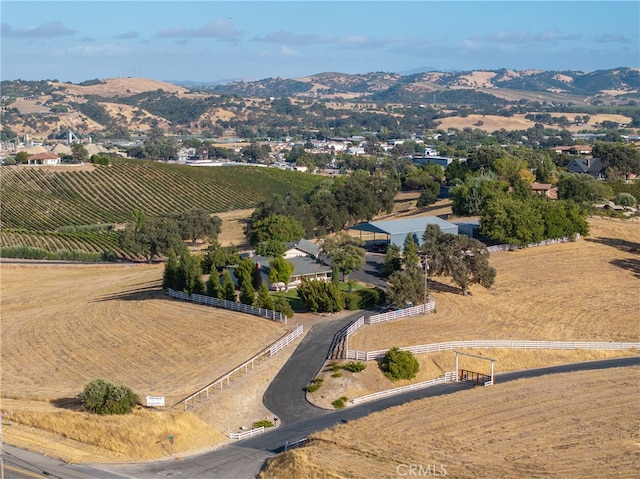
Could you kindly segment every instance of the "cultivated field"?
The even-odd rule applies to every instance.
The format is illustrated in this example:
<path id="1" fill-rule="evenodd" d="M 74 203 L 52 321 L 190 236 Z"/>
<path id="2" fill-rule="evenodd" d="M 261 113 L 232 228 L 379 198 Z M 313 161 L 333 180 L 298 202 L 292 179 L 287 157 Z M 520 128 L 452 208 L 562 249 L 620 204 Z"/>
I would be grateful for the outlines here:
<path id="1" fill-rule="evenodd" d="M 553 375 L 463 391 L 450 395 L 414 401 L 313 435 L 307 446 L 276 456 L 261 474 L 262 479 L 286 479 L 297 477 L 312 479 L 396 478 L 402 475 L 409 476 L 409 467 L 414 464 L 414 472 L 431 468 L 431 477 L 446 471 L 446 478 L 522 478 L 545 477 L 572 478 L 595 477 L 637 478 L 640 461 L 638 426 L 640 410 L 638 403 L 640 367 Z"/>

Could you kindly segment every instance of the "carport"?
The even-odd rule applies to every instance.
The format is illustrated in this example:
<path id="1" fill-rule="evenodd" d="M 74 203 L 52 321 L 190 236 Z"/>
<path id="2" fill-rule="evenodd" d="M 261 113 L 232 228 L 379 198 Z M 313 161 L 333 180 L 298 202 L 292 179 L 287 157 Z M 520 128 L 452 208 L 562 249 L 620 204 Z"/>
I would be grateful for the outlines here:
<path id="1" fill-rule="evenodd" d="M 418 245 L 422 245 L 422 237 L 428 225 L 433 224 L 438 225 L 443 233 L 458 234 L 458 226 L 442 219 L 436 216 L 426 216 L 394 220 L 365 222 L 351 227 L 350 230 L 358 231 L 360 238 L 367 244 L 375 245 L 382 244 L 396 244 L 402 248 L 408 235 L 413 235 L 415 241 Z"/>

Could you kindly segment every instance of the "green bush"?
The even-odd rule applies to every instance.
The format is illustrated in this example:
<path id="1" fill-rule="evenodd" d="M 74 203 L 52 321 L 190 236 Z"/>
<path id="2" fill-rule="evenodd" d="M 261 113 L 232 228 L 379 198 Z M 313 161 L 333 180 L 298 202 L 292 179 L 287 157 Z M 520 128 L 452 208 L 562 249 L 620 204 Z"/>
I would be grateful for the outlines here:
<path id="1" fill-rule="evenodd" d="M 346 309 L 352 311 L 362 309 L 360 306 L 361 298 L 359 294 L 355 292 L 349 292 L 344 294 L 345 305 Z"/>
<path id="2" fill-rule="evenodd" d="M 252 426 L 254 429 L 257 428 L 263 427 L 267 428 L 269 427 L 273 427 L 274 425 L 270 420 L 266 419 L 262 419 L 262 420 L 254 422 Z"/>
<path id="3" fill-rule="evenodd" d="M 628 193 L 620 192 L 615 195 L 614 200 L 614 204 L 627 207 L 634 207 L 637 202 L 636 198 L 632 195 Z"/>
<path id="4" fill-rule="evenodd" d="M 317 378 L 312 381 L 312 382 L 306 389 L 307 392 L 310 393 L 317 391 L 322 385 L 323 383 L 323 379 L 321 378 Z"/>
<path id="5" fill-rule="evenodd" d="M 393 380 L 406 379 L 413 379 L 419 371 L 419 363 L 413 354 L 409 351 L 402 351 L 397 347 L 395 347 L 386 352 L 380 365 L 381 369 L 387 377 Z"/>
<path id="6" fill-rule="evenodd" d="M 106 380 L 102 379 L 95 379 L 88 383 L 80 395 L 81 402 L 88 411 L 102 415 L 122 414 L 126 414 L 130 413 L 134 406 L 140 402 L 139 398 L 129 387 L 117 385 Z"/>
<path id="7" fill-rule="evenodd" d="M 340 409 L 344 408 L 348 400 L 348 398 L 346 397 L 342 397 L 332 402 L 332 404 L 336 409 Z"/>
<path id="8" fill-rule="evenodd" d="M 367 366 L 366 364 L 360 361 L 350 361 L 342 366 L 343 369 L 356 373 L 365 370 Z"/>
<path id="9" fill-rule="evenodd" d="M 333 363 L 331 367 L 334 373 L 339 371 L 342 369 L 342 365 L 340 363 L 336 362 L 337 363 Z"/>
<path id="10" fill-rule="evenodd" d="M 371 307 L 384 303 L 386 298 L 385 297 L 384 291 L 378 288 L 365 288 L 355 291 L 349 292 L 344 294 L 345 299 L 346 309 L 353 310 L 365 309 Z"/>
<path id="11" fill-rule="evenodd" d="M 335 378 L 339 378 L 343 376 L 342 372 L 336 372 L 331 375 L 331 377 Z"/>

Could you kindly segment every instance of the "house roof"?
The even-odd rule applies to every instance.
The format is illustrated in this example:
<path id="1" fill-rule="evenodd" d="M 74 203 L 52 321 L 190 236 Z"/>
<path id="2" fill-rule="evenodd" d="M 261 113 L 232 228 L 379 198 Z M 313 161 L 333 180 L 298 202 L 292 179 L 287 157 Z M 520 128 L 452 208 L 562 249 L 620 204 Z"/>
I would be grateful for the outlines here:
<path id="1" fill-rule="evenodd" d="M 586 173 L 594 174 L 595 173 L 599 173 L 602 168 L 602 164 L 600 158 L 574 158 L 567 166 L 567 170 L 571 172 Z"/>
<path id="2" fill-rule="evenodd" d="M 318 273 L 325 273 L 333 271 L 331 267 L 321 263 L 310 257 L 295 257 L 293 258 L 288 258 L 287 261 L 294 265 L 294 270 L 291 276 L 303 276 Z M 271 259 L 263 256 L 256 256 L 251 259 L 255 262 L 259 263 L 262 271 L 267 274 L 270 270 L 269 263 Z"/>
<path id="3" fill-rule="evenodd" d="M 40 160 L 55 159 L 59 159 L 59 155 L 53 153 L 47 152 L 40 152 L 42 153 L 37 153 L 29 156 L 30 161 L 31 160 Z"/>
<path id="4" fill-rule="evenodd" d="M 418 232 L 424 232 L 428 224 L 436 224 L 444 231 L 451 228 L 457 228 L 454 224 L 444 220 L 436 216 L 425 216 L 421 217 L 409 218 L 396 220 L 378 221 L 374 221 L 353 226 L 349 229 L 374 233 L 380 233 L 392 235 L 413 233 Z"/>
<path id="5" fill-rule="evenodd" d="M 300 239 L 300 240 L 294 243 L 292 247 L 304 252 L 312 256 L 317 257 L 318 253 L 319 253 L 320 247 L 316 244 L 308 240 L 304 239 Z"/>

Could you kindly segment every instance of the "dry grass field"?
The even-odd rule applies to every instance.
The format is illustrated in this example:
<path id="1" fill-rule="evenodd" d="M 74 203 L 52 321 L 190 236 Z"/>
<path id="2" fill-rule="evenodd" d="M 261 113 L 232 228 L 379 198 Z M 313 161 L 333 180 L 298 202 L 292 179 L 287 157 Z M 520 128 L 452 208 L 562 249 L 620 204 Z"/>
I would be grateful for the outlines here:
<path id="1" fill-rule="evenodd" d="M 151 437 L 166 437 L 165 423 L 181 433 L 173 451 L 182 455 L 223 442 L 222 432 L 235 431 L 268 414 L 260 402 L 264 389 L 295 347 L 264 363 L 188 413 L 139 411 L 126 419 L 106 419 L 71 411 L 75 397 L 89 380 L 100 376 L 129 386 L 140 395 L 163 395 L 170 405 L 253 355 L 285 332 L 285 327 L 269 321 L 172 300 L 159 293 L 162 265 L 94 265 L 2 264 L 0 268 L 2 367 L 2 412 L 12 411 L 15 423 L 3 431 L 3 441 L 75 462 L 167 457 L 167 445 L 161 442 L 147 448 L 135 446 Z M 437 314 L 362 328 L 352 339 L 350 347 L 365 350 L 454 339 L 489 338 L 637 340 L 640 317 L 636 295 L 639 270 L 637 253 L 630 251 L 640 243 L 640 226 L 636 223 L 593 218 L 590 237 L 574 243 L 492 255 L 491 263 L 499 270 L 496 285 L 489 291 L 476 286 L 466 298 L 444 281 L 432 282 Z M 601 354 L 550 352 L 532 357 L 530 352 L 475 351 L 498 359 L 497 371 L 605 357 Z M 349 398 L 397 385 L 384 378 L 373 364 L 357 380 L 345 372 L 343 378 L 327 380 L 319 392 L 327 397 L 319 402 L 326 407 L 345 381 Z M 223 214 L 223 244 L 238 244 L 247 210 Z M 421 379 L 439 376 L 443 370 L 451 370 L 451 353 L 422 357 Z M 435 204 L 429 209 L 415 209 L 411 194 L 400 197 L 395 215 L 447 213 L 447 204 Z M 235 346 L 240 342 L 246 347 L 244 352 Z M 140 430 L 151 436 L 138 437 Z"/>
<path id="2" fill-rule="evenodd" d="M 638 425 L 640 410 L 638 403 L 640 367 L 553 375 L 462 391 L 451 395 L 415 401 L 312 435 L 307 446 L 276 456 L 261 474 L 261 479 L 286 479 L 297 477 L 312 479 L 396 478 L 402 475 L 409 476 L 409 466 L 414 465 L 414 477 L 422 466 L 423 476 L 442 476 L 443 466 L 448 478 L 577 478 L 592 477 L 625 478 L 638 477 L 640 460 Z M 433 474 L 424 473 L 430 467 Z"/>
<path id="3" fill-rule="evenodd" d="M 231 424 L 260 419 L 263 414 L 252 405 L 233 404 L 233 411 L 226 409 L 229 403 L 217 399 L 207 404 L 210 409 L 223 409 L 223 415 L 208 412 L 208 422 L 192 413 L 138 411 L 134 416 L 103 418 L 77 412 L 75 397 L 91 379 L 102 377 L 131 387 L 144 400 L 145 395 L 164 396 L 168 406 L 206 385 L 219 376 L 243 362 L 286 333 L 284 325 L 261 318 L 172 300 L 159 292 L 162 265 L 91 265 L 7 264 L 1 265 L 2 351 L 2 409 L 4 414 L 11 410 L 14 424 L 3 432 L 3 441 L 75 462 L 94 460 L 110 461 L 157 458 L 167 454 L 165 444 L 148 442 L 149 437 L 166 437 L 166 428 L 177 432 L 174 452 L 193 451 L 226 440 L 222 434 Z"/>
<path id="4" fill-rule="evenodd" d="M 492 115 L 477 115 L 473 114 L 466 117 L 448 117 L 437 120 L 439 129 L 450 129 L 448 128 L 462 129 L 466 128 L 479 129 L 489 132 L 505 129 L 509 131 L 514 130 L 523 130 L 535 127 L 534 126 L 536 122 L 526 119 L 524 114 L 516 114 L 511 117 L 507 117 Z M 566 129 L 573 132 L 578 132 L 582 130 L 595 127 L 595 124 L 605 121 L 612 121 L 622 123 L 629 123 L 631 118 L 623 115 L 613 114 L 594 114 L 590 116 L 589 124 L 583 125 L 569 125 Z M 571 121 L 576 114 L 558 113 L 553 115 L 558 117 L 565 116 Z"/>
<path id="5" fill-rule="evenodd" d="M 383 349 L 395 345 L 402 346 L 456 340 L 487 339 L 522 339 L 598 341 L 638 341 L 640 337 L 640 305 L 637 297 L 640 274 L 640 223 L 636 220 L 624 221 L 590 217 L 590 235 L 576 242 L 491 254 L 490 263 L 497 271 L 496 281 L 491 289 L 473 286 L 468 297 L 463 296 L 458 288 L 442 278 L 429 279 L 429 284 L 436 306 L 436 313 L 420 317 L 410 318 L 362 327 L 350 338 L 350 348 L 365 351 Z"/>

